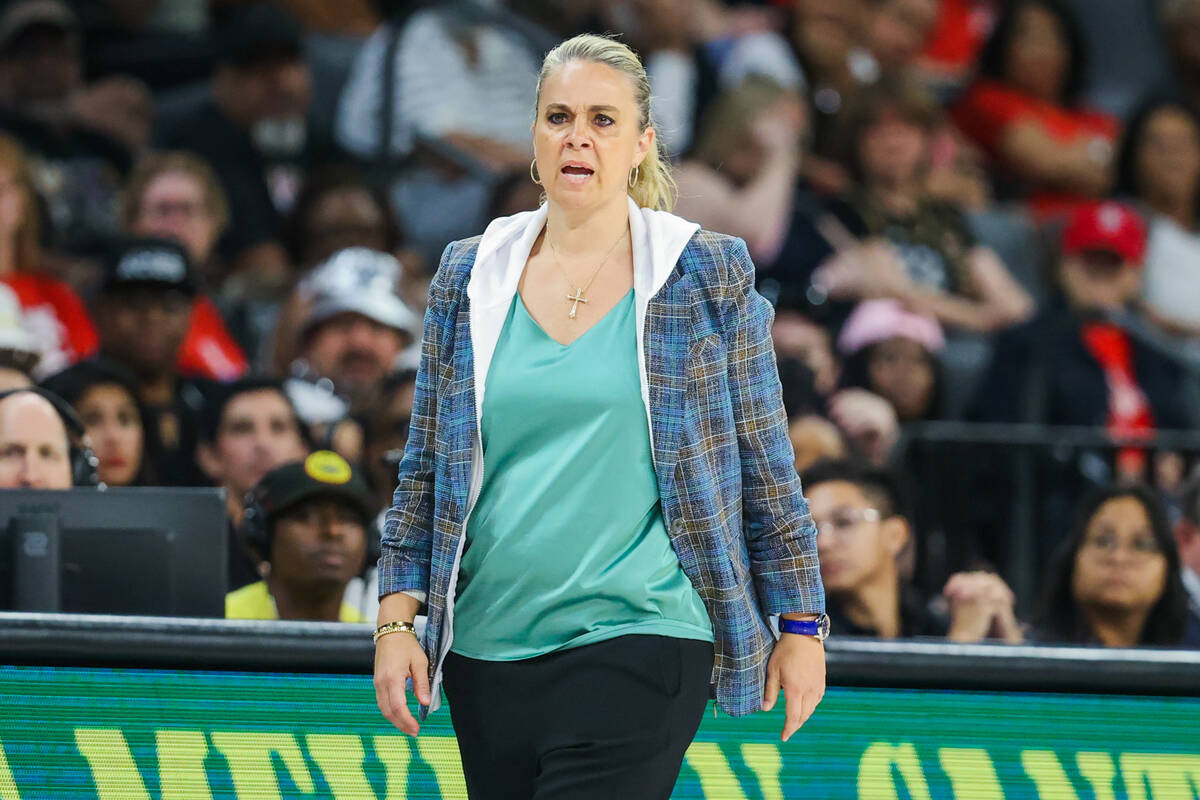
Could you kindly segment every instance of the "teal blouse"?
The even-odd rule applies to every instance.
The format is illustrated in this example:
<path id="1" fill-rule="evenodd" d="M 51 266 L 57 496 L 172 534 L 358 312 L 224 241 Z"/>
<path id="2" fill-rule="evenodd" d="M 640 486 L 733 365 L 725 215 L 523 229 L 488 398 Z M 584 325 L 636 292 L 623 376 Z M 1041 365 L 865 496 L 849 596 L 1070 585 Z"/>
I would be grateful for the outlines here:
<path id="1" fill-rule="evenodd" d="M 518 660 L 636 632 L 713 641 L 713 629 L 702 600 L 680 566 L 664 525 L 640 385 L 636 343 L 636 308 L 632 289 L 608 314 L 567 346 L 554 340 L 532 319 L 517 292 L 509 310 L 488 373 L 481 423 L 484 465 L 482 489 L 468 521 L 455 604 L 454 653 L 486 660 Z"/>

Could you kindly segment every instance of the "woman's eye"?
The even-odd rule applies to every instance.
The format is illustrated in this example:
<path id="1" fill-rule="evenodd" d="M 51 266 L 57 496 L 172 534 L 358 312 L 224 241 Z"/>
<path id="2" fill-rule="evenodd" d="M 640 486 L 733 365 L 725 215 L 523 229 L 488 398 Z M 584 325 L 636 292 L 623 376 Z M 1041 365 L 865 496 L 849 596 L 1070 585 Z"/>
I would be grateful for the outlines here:
<path id="1" fill-rule="evenodd" d="M 601 126 L 607 126 L 613 124 L 613 120 L 609 117 L 601 114 L 596 116 L 596 123 Z"/>
<path id="2" fill-rule="evenodd" d="M 547 116 L 548 121 L 552 124 L 560 124 L 566 121 L 566 115 L 561 112 L 554 112 Z"/>

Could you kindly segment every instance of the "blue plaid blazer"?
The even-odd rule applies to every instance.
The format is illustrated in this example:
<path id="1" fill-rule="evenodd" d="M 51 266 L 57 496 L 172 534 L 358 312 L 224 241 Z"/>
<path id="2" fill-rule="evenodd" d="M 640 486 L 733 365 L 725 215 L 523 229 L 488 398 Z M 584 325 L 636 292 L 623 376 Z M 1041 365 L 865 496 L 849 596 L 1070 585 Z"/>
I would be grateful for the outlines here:
<path id="1" fill-rule="evenodd" d="M 660 290 L 648 301 L 644 339 L 653 453 L 663 513 L 672 546 L 709 613 L 715 633 L 714 696 L 729 715 L 745 715 L 760 709 L 767 660 L 776 640 L 768 617 L 785 612 L 824 612 L 824 595 L 815 548 L 816 533 L 796 474 L 770 331 L 774 310 L 754 288 L 754 268 L 743 240 L 700 230 L 692 236 Z M 467 285 L 480 241 L 478 237 L 450 244 L 431 285 L 409 439 L 399 469 L 399 482 L 385 524 L 379 568 L 380 596 L 403 590 L 427 592 L 427 620 L 422 644 L 429 655 L 433 702 L 418 713 L 422 719 L 439 705 L 440 672 L 468 499 L 477 424 Z"/>

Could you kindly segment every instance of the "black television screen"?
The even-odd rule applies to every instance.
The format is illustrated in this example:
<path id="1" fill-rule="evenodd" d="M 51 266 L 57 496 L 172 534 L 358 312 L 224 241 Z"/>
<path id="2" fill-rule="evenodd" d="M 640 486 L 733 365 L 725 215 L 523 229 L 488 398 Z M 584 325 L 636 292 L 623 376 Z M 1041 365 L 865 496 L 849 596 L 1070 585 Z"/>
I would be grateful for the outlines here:
<path id="1" fill-rule="evenodd" d="M 0 490 L 0 606 L 8 610 L 207 617 L 224 617 L 224 595 L 227 589 L 227 537 L 224 492 L 216 488 L 130 488 L 49 490 Z"/>

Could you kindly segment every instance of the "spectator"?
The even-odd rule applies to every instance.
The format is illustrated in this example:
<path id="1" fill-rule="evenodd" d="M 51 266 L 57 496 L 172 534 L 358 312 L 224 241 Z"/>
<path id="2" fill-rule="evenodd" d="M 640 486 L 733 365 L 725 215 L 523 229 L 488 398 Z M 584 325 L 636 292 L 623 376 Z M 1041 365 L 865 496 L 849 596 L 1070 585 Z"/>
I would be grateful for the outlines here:
<path id="1" fill-rule="evenodd" d="M 347 583 L 362 570 L 368 551 L 367 529 L 372 516 L 370 494 L 361 475 L 336 453 L 320 450 L 302 461 L 283 465 L 267 473 L 253 491 L 243 526 L 247 541 L 269 567 L 265 580 L 231 591 L 226 598 L 226 618 L 366 622 L 360 611 L 342 601 Z"/>
<path id="2" fill-rule="evenodd" d="M 0 284 L 0 392 L 16 388 L 29 387 L 33 382 L 32 376 L 40 358 L 39 348 L 29 332 L 23 327 L 20 305 L 16 295 L 7 285 Z"/>
<path id="3" fill-rule="evenodd" d="M 412 369 L 396 373 L 385 380 L 375 401 L 363 416 L 363 427 L 365 476 L 374 490 L 378 508 L 385 509 L 391 506 L 397 481 L 398 466 L 407 443 L 415 388 L 416 373 Z"/>
<path id="4" fill-rule="evenodd" d="M 1074 17 L 1061 0 L 1019 0 L 1008 5 L 982 54 L 979 79 L 956 105 L 953 115 L 960 128 L 983 147 L 1002 174 L 1017 176 L 1021 185 L 1007 187 L 1007 193 L 1029 198 L 1034 211 L 1044 218 L 1067 212 L 1086 198 L 1102 196 L 1111 185 L 1113 150 L 1119 127 L 1115 119 L 1080 105 L 1087 55 Z"/>
<path id="5" fill-rule="evenodd" d="M 1173 91 L 1180 96 L 1193 108 L 1200 108 L 1200 0 L 1165 0 L 1161 4 L 1161 17 L 1167 53 L 1173 73 Z"/>
<path id="6" fill-rule="evenodd" d="M 1149 241 L 1146 255 L 1143 300 L 1148 313 L 1169 331 L 1185 335 L 1200 336 L 1200 114 L 1181 101 L 1165 98 L 1156 98 L 1147 101 L 1130 119 L 1118 161 L 1117 194 L 1137 203 L 1147 213 L 1150 223 Z"/>
<path id="7" fill-rule="evenodd" d="M 8 136 L 0 134 L 0 279 L 19 298 L 21 325 L 30 334 L 40 351 L 38 374 L 51 374 L 94 352 L 98 345 L 97 334 L 83 303 L 69 286 L 45 273 L 41 268 L 42 259 L 40 226 L 36 195 L 29 165 L 19 144 Z"/>
<path id="8" fill-rule="evenodd" d="M 801 479 L 817 531 L 822 577 L 826 590 L 832 631 L 840 635 L 860 635 L 888 639 L 919 636 L 935 636 L 966 643 L 992 638 L 1015 644 L 1023 640 L 1023 631 L 1014 616 L 1014 595 L 997 575 L 981 572 L 957 573 L 946 584 L 942 596 L 949 609 L 949 620 L 936 615 L 901 574 L 900 560 L 913 547 L 911 526 L 901 512 L 896 484 L 888 472 L 849 461 L 828 461 L 815 463 Z"/>
<path id="9" fill-rule="evenodd" d="M 303 59 L 301 29 L 290 15 L 272 4 L 258 3 L 235 10 L 217 30 L 218 59 L 212 82 L 212 95 L 201 103 L 161 121 L 157 139 L 162 146 L 194 152 L 211 165 L 220 180 L 230 204 L 230 224 L 218 248 L 231 273 L 238 274 L 246 292 L 273 291 L 285 282 L 291 268 L 280 239 L 281 215 L 289 209 L 299 182 L 300 171 L 307 149 L 306 121 L 311 99 L 310 75 Z"/>
<path id="10" fill-rule="evenodd" d="M 1188 598 L 1181 579 L 1180 553 L 1171 534 L 1164 509 L 1155 492 L 1140 485 L 1104 487 L 1091 493 L 1080 503 L 1075 526 L 1059 551 L 1046 583 L 1035 635 L 1041 641 L 1100 645 L 1105 647 L 1166 646 L 1200 647 L 1200 622 L 1188 611 Z"/>
<path id="11" fill-rule="evenodd" d="M 136 380 L 125 369 L 106 359 L 98 358 L 79 363 L 43 382 L 43 387 L 61 397 L 72 406 L 80 418 L 98 461 L 97 469 L 99 480 L 107 486 L 153 485 L 155 481 L 150 474 L 153 448 L 148 441 L 146 415 L 139 402 Z"/>
<path id="12" fill-rule="evenodd" d="M 844 359 L 841 380 L 842 388 L 867 390 L 888 400 L 900 422 L 940 419 L 943 415 L 943 376 L 938 356 L 946 344 L 941 329 L 933 317 L 909 311 L 896 300 L 870 300 L 859 305 L 842 328 L 838 341 L 838 348 Z"/>
<path id="13" fill-rule="evenodd" d="M 835 327 L 849 310 L 846 304 L 825 305 L 823 296 L 813 295 L 812 272 L 839 247 L 851 247 L 866 228 L 848 205 L 826 198 L 801 176 L 807 155 L 804 145 L 809 136 L 808 114 L 796 93 L 762 77 L 751 77 L 735 88 L 722 93 L 704 113 L 693 149 L 677 173 L 679 196 L 676 212 L 709 228 L 744 238 L 756 262 L 758 290 L 776 306 L 780 337 L 776 344 L 782 358 L 797 356 L 799 347 L 787 347 L 789 340 L 808 340 L 806 322 L 813 319 Z M 827 391 L 832 389 L 832 376 L 819 371 L 818 384 Z"/>
<path id="14" fill-rule="evenodd" d="M 246 494 L 272 469 L 304 458 L 309 450 L 299 418 L 281 383 L 272 379 L 246 378 L 216 389 L 205 405 L 200 421 L 196 461 L 201 471 L 213 484 L 225 489 L 228 515 L 231 523 L 229 530 L 229 580 L 232 589 L 258 580 L 258 560 L 243 547 L 235 532 L 241 524 Z"/>
<path id="15" fill-rule="evenodd" d="M 403 266 L 394 291 L 413 307 L 424 307 L 426 297 L 422 260 L 418 250 L 408 247 L 386 194 L 368 180 L 365 175 L 349 165 L 332 165 L 312 171 L 285 226 L 285 239 L 291 257 L 303 276 L 341 249 L 363 247 L 397 256 Z M 273 339 L 272 365 L 277 372 L 285 373 L 296 354 L 297 331 L 309 309 L 302 292 L 293 291 L 272 321 L 276 330 L 272 338 L 269 330 L 259 333 L 262 339 Z M 529 182 L 528 173 L 522 169 L 525 182 Z"/>
<path id="16" fill-rule="evenodd" d="M 1116 435 L 1189 427 L 1190 417 L 1180 398 L 1184 374 L 1178 362 L 1129 332 L 1130 306 L 1141 292 L 1141 268 L 1145 251 L 1145 226 L 1132 209 L 1117 202 L 1087 204 L 1075 213 L 1062 238 L 1063 257 L 1059 271 L 1060 297 L 1027 323 L 998 335 L 992 360 L 976 393 L 973 416 L 982 420 L 1109 427 Z"/>
<path id="17" fill-rule="evenodd" d="M 161 448 L 159 463 L 152 466 L 158 479 L 169 485 L 188 485 L 198 480 L 194 462 L 197 419 L 212 382 L 179 372 L 176 366 L 189 324 L 198 284 L 186 252 L 178 245 L 168 240 L 134 239 L 119 245 L 106 263 L 104 279 L 96 305 L 96 320 L 100 335 L 102 352 L 134 374 L 138 384 L 138 398 L 146 410 L 153 434 Z"/>
<path id="18" fill-rule="evenodd" d="M 366 408 L 377 395 L 382 382 L 397 368 L 416 364 L 401 363 L 401 355 L 419 339 L 421 321 L 394 292 L 401 270 L 399 263 L 389 255 L 361 248 L 351 248 L 336 253 L 305 280 L 300 289 L 311 307 L 299 335 L 301 361 L 296 366 L 298 374 L 329 379 L 338 393 L 349 402 L 351 411 L 356 413 Z"/>
<path id="19" fill-rule="evenodd" d="M 884 81 L 858 94 L 846 107 L 841 118 L 842 160 L 859 186 L 849 196 L 874 241 L 869 247 L 847 250 L 820 270 L 816 280 L 831 296 L 843 298 L 892 297 L 902 300 L 909 308 L 935 316 L 943 324 L 969 330 L 993 331 L 1028 317 L 1033 303 L 992 250 L 976 242 L 962 213 L 955 207 L 930 195 L 928 188 L 934 138 L 941 123 L 940 110 L 924 92 L 910 83 Z"/>
<path id="20" fill-rule="evenodd" d="M 129 168 L 132 154 L 147 144 L 153 107 L 148 92 L 139 82 L 124 76 L 112 76 L 86 86 L 84 79 L 83 38 L 79 19 L 67 4 L 56 0 L 19 0 L 8 4 L 0 18 L 0 124 L 34 154 L 36 183 L 47 199 L 55 229 L 69 240 L 113 228 L 120 178 Z"/>
<path id="21" fill-rule="evenodd" d="M 63 418 L 51 401 L 37 390 L 18 390 L 0 398 L 0 489 L 70 489 L 73 482 L 70 439 Z"/>
<path id="22" fill-rule="evenodd" d="M 1200 471 L 1185 484 L 1180 494 L 1181 517 L 1176 526 L 1175 534 L 1182 564 L 1181 571 L 1181 579 L 1189 598 L 1189 604 L 1194 615 L 1200 615 Z"/>
<path id="23" fill-rule="evenodd" d="M 133 235 L 174 240 L 185 248 L 198 273 L 211 282 L 219 281 L 220 273 L 213 263 L 216 242 L 229 223 L 229 211 L 224 193 L 212 170 L 198 157 L 186 152 L 154 153 L 141 160 L 135 168 L 126 187 L 122 212 L 122 227 Z M 199 294 L 195 300 L 193 312 L 177 366 L 184 373 L 199 375 L 216 380 L 231 380 L 244 374 L 249 366 L 246 357 L 229 332 L 218 308 L 205 294 Z"/>
<path id="24" fill-rule="evenodd" d="M 913 67 L 932 34 L 938 22 L 941 0 L 881 0 L 870 10 L 867 25 L 867 46 L 878 61 L 882 72 L 886 75 L 900 75 Z"/>
<path id="25" fill-rule="evenodd" d="M 371 182 L 365 173 L 348 164 L 333 164 L 316 168 L 307 176 L 284 227 L 284 240 L 290 260 L 304 274 L 340 250 L 350 247 L 364 247 L 398 256 L 406 255 L 404 238 L 387 195 Z"/>
<path id="26" fill-rule="evenodd" d="M 435 260 L 445 243 L 480 228 L 492 176 L 529 167 L 529 129 L 538 71 L 537 48 L 515 31 L 453 3 L 419 9 L 403 20 L 385 23 L 368 39 L 360 51 L 340 97 L 334 133 L 336 142 L 347 152 L 362 160 L 395 165 L 406 159 L 406 169 L 393 194 L 404 225 L 428 260 Z M 392 85 L 395 102 L 384 103 L 385 86 Z M 392 118 L 380 122 L 388 107 Z M 384 63 L 393 52 L 392 64 Z M 389 130 L 389 142 L 381 141 Z"/>

